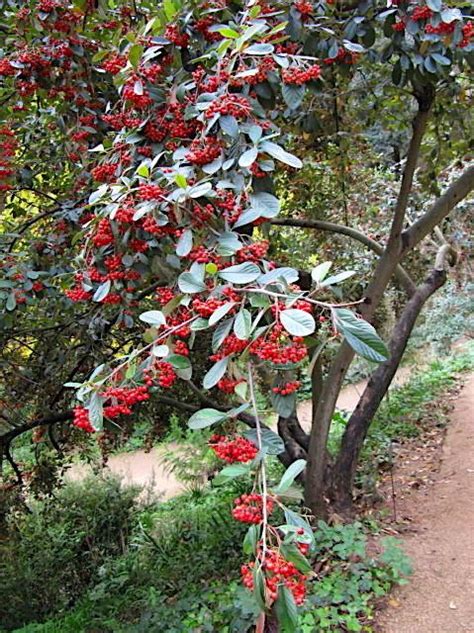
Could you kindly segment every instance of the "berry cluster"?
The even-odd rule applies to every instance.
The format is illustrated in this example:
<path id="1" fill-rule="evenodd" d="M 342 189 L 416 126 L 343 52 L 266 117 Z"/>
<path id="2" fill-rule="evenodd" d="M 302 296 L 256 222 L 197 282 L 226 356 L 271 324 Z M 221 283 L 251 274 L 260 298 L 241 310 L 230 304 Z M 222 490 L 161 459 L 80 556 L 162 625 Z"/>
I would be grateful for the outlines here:
<path id="1" fill-rule="evenodd" d="M 284 558 L 278 550 L 273 549 L 266 552 L 262 565 L 265 576 L 265 585 L 270 604 L 277 599 L 279 585 L 285 585 L 291 591 L 297 605 L 302 605 L 305 601 L 307 576 L 298 571 L 295 565 Z M 248 589 L 253 590 L 254 586 L 253 571 L 256 563 L 252 562 L 241 567 L 242 582 Z M 259 559 L 263 558 L 263 554 L 259 553 Z"/>
<path id="2" fill-rule="evenodd" d="M 221 145 L 219 140 L 213 137 L 208 137 L 204 139 L 197 139 L 193 141 L 189 150 L 186 155 L 187 160 L 191 163 L 199 166 L 209 164 L 220 156 L 222 151 Z"/>
<path id="3" fill-rule="evenodd" d="M 76 406 L 74 409 L 73 425 L 82 430 L 88 433 L 93 433 L 95 430 L 90 422 L 88 410 L 81 406 Z"/>
<path id="4" fill-rule="evenodd" d="M 229 94 L 220 97 L 212 102 L 205 112 L 206 118 L 212 118 L 215 114 L 228 115 L 234 116 L 236 118 L 245 118 L 249 116 L 252 108 L 247 98 L 245 97 L 233 94 Z"/>
<path id="5" fill-rule="evenodd" d="M 314 8 L 312 4 L 312 3 L 307 0 L 297 0 L 297 2 L 295 2 L 295 8 L 303 15 L 311 15 L 313 12 Z"/>
<path id="6" fill-rule="evenodd" d="M 244 494 L 234 500 L 234 506 L 232 512 L 233 517 L 240 522 L 252 524 L 260 524 L 263 519 L 263 500 L 261 495 L 253 493 L 251 494 Z M 273 507 L 273 500 L 268 496 L 266 504 L 267 515 L 271 514 Z"/>
<path id="7" fill-rule="evenodd" d="M 112 54 L 107 60 L 102 63 L 102 68 L 107 72 L 113 75 L 117 74 L 125 67 L 127 63 L 127 59 L 125 56 L 117 54 Z"/>
<path id="8" fill-rule="evenodd" d="M 433 14 L 432 10 L 428 6 L 416 6 L 413 10 L 411 16 L 412 20 L 417 21 L 426 20 L 431 18 Z"/>
<path id="9" fill-rule="evenodd" d="M 140 184 L 139 187 L 138 195 L 141 200 L 151 201 L 154 200 L 161 200 L 165 199 L 166 191 L 158 185 L 150 184 Z"/>
<path id="10" fill-rule="evenodd" d="M 234 334 L 232 334 L 225 338 L 218 352 L 214 354 L 209 357 L 210 360 L 215 362 L 223 358 L 232 354 L 237 354 L 243 351 L 247 346 L 247 341 L 241 340 L 237 338 Z"/>
<path id="11" fill-rule="evenodd" d="M 118 166 L 114 164 L 105 164 L 103 165 L 99 165 L 91 170 L 91 174 L 94 179 L 99 182 L 107 183 L 112 182 L 115 178 L 116 171 Z"/>
<path id="12" fill-rule="evenodd" d="M 234 379 L 223 377 L 217 384 L 217 388 L 224 393 L 229 394 L 233 394 L 236 386 L 242 382 L 242 381 Z"/>
<path id="13" fill-rule="evenodd" d="M 282 385 L 273 387 L 272 391 L 276 394 L 280 394 L 282 396 L 286 396 L 291 394 L 295 392 L 300 388 L 301 384 L 299 381 L 289 381 Z"/>
<path id="14" fill-rule="evenodd" d="M 145 369 L 143 373 L 144 375 L 144 380 L 147 387 L 151 387 L 157 384 L 161 387 L 166 389 L 172 387 L 176 380 L 177 376 L 172 365 L 166 361 L 155 361 L 152 366 Z"/>
<path id="15" fill-rule="evenodd" d="M 211 297 L 204 301 L 197 297 L 192 302 L 192 307 L 195 312 L 200 316 L 204 318 L 208 318 L 220 307 L 226 303 L 225 301 L 221 300 Z"/>
<path id="16" fill-rule="evenodd" d="M 236 258 L 239 263 L 248 261 L 257 262 L 265 257 L 268 251 L 269 247 L 269 243 L 266 239 L 261 241 L 252 243 L 242 248 L 236 252 Z"/>
<path id="17" fill-rule="evenodd" d="M 310 81 L 316 80 L 320 78 L 321 74 L 321 67 L 316 64 L 305 69 L 297 67 L 292 67 L 287 69 L 282 72 L 282 78 L 284 83 L 287 84 L 302 85 Z"/>
<path id="18" fill-rule="evenodd" d="M 266 339 L 259 337 L 250 345 L 250 352 L 262 360 L 269 361 L 277 365 L 292 364 L 298 363 L 306 357 L 307 353 L 307 348 L 301 337 L 290 337 L 281 331 L 281 326 L 274 326 L 272 334 Z"/>
<path id="19" fill-rule="evenodd" d="M 255 458 L 258 453 L 258 448 L 252 442 L 241 436 L 236 436 L 232 438 L 220 435 L 213 435 L 209 441 L 209 446 L 219 458 L 229 463 L 239 462 L 244 463 L 251 461 Z"/>

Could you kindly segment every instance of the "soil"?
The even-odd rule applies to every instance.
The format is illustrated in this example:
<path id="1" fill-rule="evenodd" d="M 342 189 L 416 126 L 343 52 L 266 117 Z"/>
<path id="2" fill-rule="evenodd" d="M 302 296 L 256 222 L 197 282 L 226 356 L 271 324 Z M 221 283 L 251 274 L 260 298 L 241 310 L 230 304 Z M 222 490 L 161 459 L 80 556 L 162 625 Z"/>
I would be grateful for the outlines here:
<path id="1" fill-rule="evenodd" d="M 424 446 L 411 445 L 397 455 L 397 465 L 394 475 L 397 519 L 388 530 L 402 538 L 404 549 L 411 559 L 414 571 L 409 584 L 395 590 L 379 617 L 377 630 L 381 633 L 455 633 L 474 632 L 474 380 L 473 374 L 459 394 L 452 394 L 451 398 L 454 405 L 446 432 L 436 426 L 424 436 Z"/>

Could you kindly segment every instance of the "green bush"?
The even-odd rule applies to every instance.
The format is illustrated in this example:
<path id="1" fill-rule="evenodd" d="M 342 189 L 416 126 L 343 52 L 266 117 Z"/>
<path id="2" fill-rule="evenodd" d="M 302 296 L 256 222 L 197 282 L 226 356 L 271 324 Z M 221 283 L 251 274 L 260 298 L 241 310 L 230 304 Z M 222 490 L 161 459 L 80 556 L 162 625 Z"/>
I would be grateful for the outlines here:
<path id="1" fill-rule="evenodd" d="M 135 515 L 137 490 L 133 488 L 123 489 L 116 478 L 90 478 L 81 483 L 69 483 L 56 496 L 45 501 L 31 501 L 29 513 L 12 512 L 7 518 L 7 532 L 0 546 L 0 622 L 8 630 L 34 620 L 40 620 L 52 614 L 60 613 L 71 607 L 79 596 L 99 578 L 102 566 L 106 560 L 122 555 L 127 549 Z"/>

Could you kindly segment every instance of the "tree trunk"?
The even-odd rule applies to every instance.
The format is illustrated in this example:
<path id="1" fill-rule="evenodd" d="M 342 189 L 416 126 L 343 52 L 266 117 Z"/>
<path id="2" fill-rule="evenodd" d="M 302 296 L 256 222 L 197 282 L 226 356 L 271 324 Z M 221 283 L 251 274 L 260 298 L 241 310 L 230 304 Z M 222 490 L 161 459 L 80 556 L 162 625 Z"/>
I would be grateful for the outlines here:
<path id="1" fill-rule="evenodd" d="M 337 513 L 343 515 L 349 515 L 352 510 L 352 488 L 361 449 L 371 423 L 390 385 L 399 365 L 417 318 L 424 305 L 430 296 L 445 283 L 447 277 L 444 270 L 434 269 L 406 305 L 394 329 L 389 346 L 391 355 L 389 360 L 379 366 L 372 375 L 356 407 L 349 420 L 342 439 L 339 453 L 333 468 L 330 494 L 330 498 Z"/>
<path id="2" fill-rule="evenodd" d="M 406 209 L 411 191 L 422 139 L 425 131 L 434 95 L 432 89 L 426 88 L 426 94 L 416 95 L 418 110 L 413 122 L 413 129 L 398 197 L 394 210 L 390 233 L 386 248 L 380 258 L 366 292 L 366 303 L 361 306 L 360 314 L 369 321 L 373 316 L 396 268 L 402 253 L 402 242 L 401 237 Z M 306 473 L 305 496 L 306 503 L 316 517 L 326 518 L 327 514 L 327 505 L 325 495 L 325 476 L 327 469 L 327 442 L 332 418 L 345 375 L 354 356 L 352 348 L 344 340 L 331 365 L 316 407 L 315 416 L 313 417 Z"/>

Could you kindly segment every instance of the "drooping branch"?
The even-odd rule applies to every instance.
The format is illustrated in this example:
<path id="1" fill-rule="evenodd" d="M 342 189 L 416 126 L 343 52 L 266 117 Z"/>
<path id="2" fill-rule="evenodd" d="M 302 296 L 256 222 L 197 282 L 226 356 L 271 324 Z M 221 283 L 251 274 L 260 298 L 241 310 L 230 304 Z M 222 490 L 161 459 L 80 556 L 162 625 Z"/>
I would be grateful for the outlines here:
<path id="1" fill-rule="evenodd" d="M 462 175 L 449 186 L 442 196 L 437 199 L 429 210 L 407 230 L 402 233 L 402 256 L 412 249 L 438 225 L 442 222 L 442 221 L 458 203 L 468 196 L 470 192 L 474 190 L 474 164 L 465 170 Z"/>
<path id="2" fill-rule="evenodd" d="M 357 241 L 365 246 L 381 257 L 384 251 L 384 247 L 379 243 L 358 230 L 351 227 L 325 221 L 299 218 L 274 218 L 269 222 L 273 225 L 295 227 L 312 229 L 344 235 Z M 410 297 L 417 288 L 407 272 L 401 265 L 397 265 L 395 272 L 395 276 L 401 286 Z"/>
<path id="3" fill-rule="evenodd" d="M 415 323 L 425 303 L 446 281 L 445 262 L 451 251 L 450 245 L 444 245 L 439 251 L 434 268 L 417 290 L 405 307 L 395 327 L 389 344 L 390 354 L 389 360 L 379 366 L 372 375 L 358 403 L 347 424 L 341 443 L 340 451 L 333 469 L 331 494 L 336 510 L 342 514 L 350 512 L 352 505 L 352 488 L 361 449 L 371 423 L 394 377 L 404 352 Z"/>

